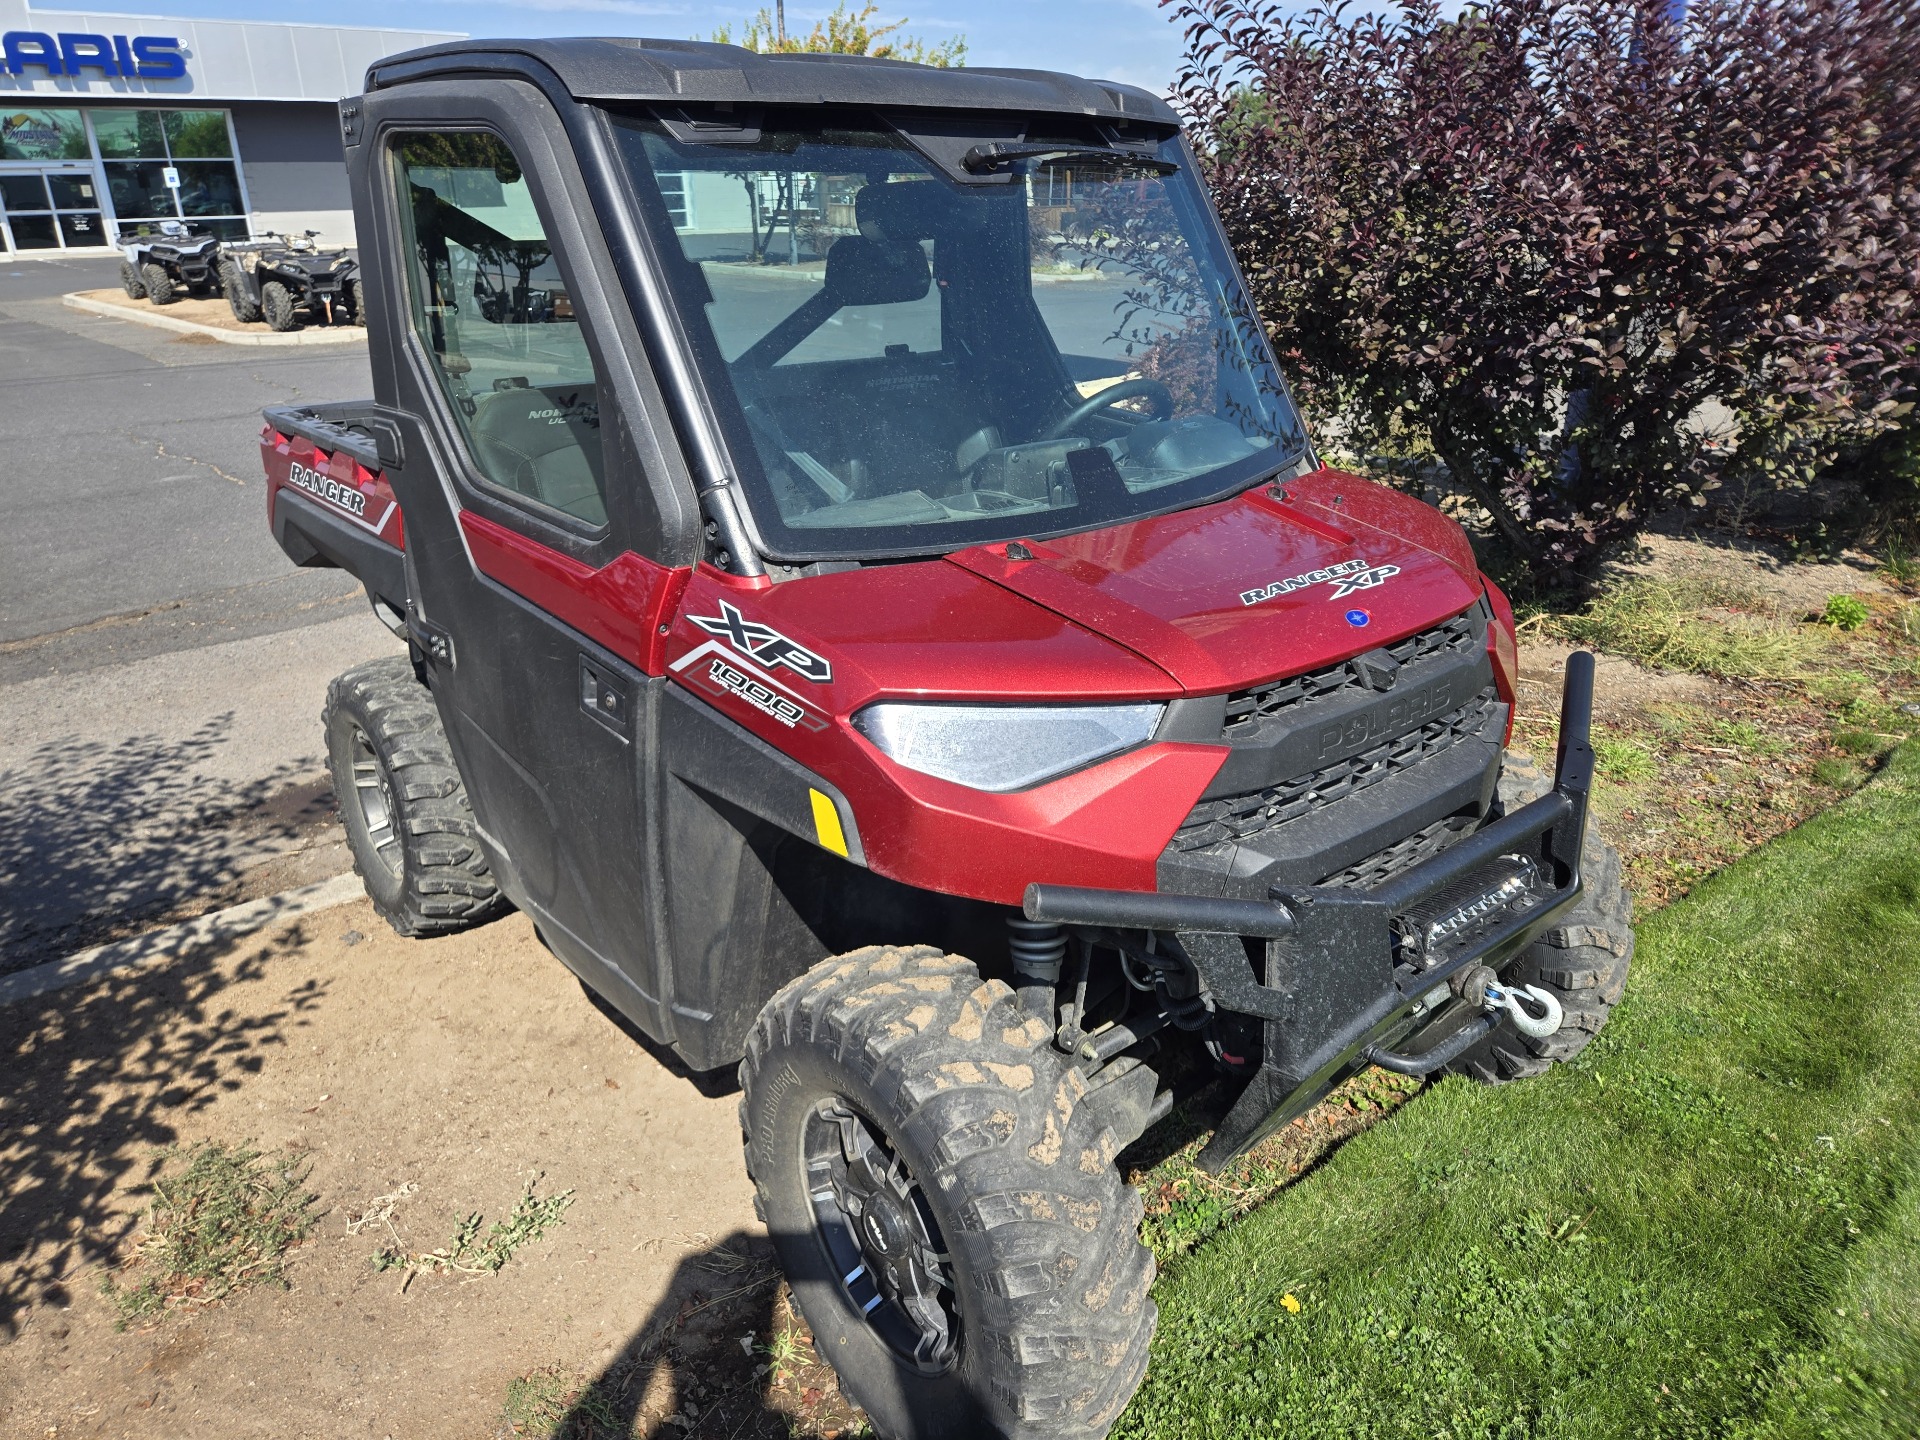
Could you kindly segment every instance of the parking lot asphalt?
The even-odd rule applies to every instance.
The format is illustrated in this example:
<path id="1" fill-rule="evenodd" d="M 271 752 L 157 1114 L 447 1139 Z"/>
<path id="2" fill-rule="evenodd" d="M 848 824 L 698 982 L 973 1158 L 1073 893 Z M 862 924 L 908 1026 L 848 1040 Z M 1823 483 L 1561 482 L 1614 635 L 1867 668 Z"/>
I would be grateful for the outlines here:
<path id="1" fill-rule="evenodd" d="M 258 444 L 261 406 L 367 395 L 371 385 L 363 349 L 247 352 L 64 308 L 62 294 L 118 283 L 116 260 L 0 262 L 0 690 L 0 973 L 152 924 L 348 868 L 330 820 L 317 719 L 328 679 L 343 668 L 396 649 L 349 578 L 336 571 L 293 569 L 268 534 Z"/>

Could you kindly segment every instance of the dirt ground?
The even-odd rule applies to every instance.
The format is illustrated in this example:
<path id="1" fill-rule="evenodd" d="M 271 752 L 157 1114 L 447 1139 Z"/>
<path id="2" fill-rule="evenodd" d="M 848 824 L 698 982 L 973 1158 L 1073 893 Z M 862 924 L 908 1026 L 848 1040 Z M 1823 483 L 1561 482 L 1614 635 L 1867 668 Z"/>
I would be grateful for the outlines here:
<path id="1" fill-rule="evenodd" d="M 8 1080 L 0 1094 L 0 1434 L 7 1437 L 272 1436 L 475 1437 L 503 1432 L 503 1400 L 515 1379 L 558 1361 L 598 1368 L 638 1357 L 651 1334 L 712 1298 L 749 1287 L 764 1313 L 774 1302 L 740 1159 L 734 1098 L 712 1098 L 662 1064 L 596 1007 L 517 916 L 465 935 L 425 942 L 397 939 L 363 901 L 264 933 L 231 949 L 0 1010 L 0 1051 Z M 263 1287 L 143 1330 L 120 1331 L 100 1284 L 134 1239 L 157 1149 L 207 1139 L 306 1151 L 322 1218 L 292 1257 L 289 1292 Z M 573 1191 L 563 1223 L 492 1276 L 470 1278 L 376 1272 L 369 1256 L 396 1237 L 414 1251 L 440 1247 L 469 1212 L 503 1218 L 535 1174 L 542 1194 Z M 630 1400 L 661 1415 L 692 1402 L 692 1384 L 651 1372 Z M 348 1235 L 348 1220 L 411 1183 L 391 1222 Z"/>
<path id="2" fill-rule="evenodd" d="M 269 327 L 263 322 L 244 323 L 236 320 L 226 299 L 218 294 L 208 299 L 185 295 L 164 307 L 153 307 L 148 299 L 132 299 L 117 287 L 79 292 L 84 298 L 130 309 L 146 310 L 226 331 L 249 333 L 268 333 Z M 315 323 L 303 319 L 296 329 L 316 328 Z"/>

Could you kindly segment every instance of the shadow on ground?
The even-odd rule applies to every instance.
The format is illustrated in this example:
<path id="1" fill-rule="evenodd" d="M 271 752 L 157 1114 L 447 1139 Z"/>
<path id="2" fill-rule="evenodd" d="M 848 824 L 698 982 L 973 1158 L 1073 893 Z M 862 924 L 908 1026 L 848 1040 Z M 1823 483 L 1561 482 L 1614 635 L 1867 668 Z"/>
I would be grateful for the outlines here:
<path id="1" fill-rule="evenodd" d="M 768 1238 L 738 1231 L 680 1263 L 662 1300 L 598 1374 L 574 1378 L 559 1406 L 518 1416 L 509 1396 L 508 1420 L 521 1422 L 518 1432 L 569 1440 L 624 1440 L 633 1435 L 681 1440 L 786 1440 L 790 1437 L 855 1433 L 859 1414 L 812 1348 L 811 1336 L 793 1309 Z M 524 1398 L 555 1382 L 551 1372 L 533 1378 Z"/>
<path id="2" fill-rule="evenodd" d="M 105 1267 L 119 1260 L 139 1218 L 123 1192 L 152 1178 L 161 1149 L 177 1140 L 186 1122 L 250 1076 L 326 996 L 323 982 L 302 981 L 267 1012 L 244 1016 L 222 1004 L 223 991 L 261 977 L 274 961 L 311 943 L 306 923 L 295 923 L 232 965 L 230 939 L 184 951 L 162 970 L 127 970 L 92 985 L 0 1007 L 0 1341 L 16 1336 L 29 1307 L 70 1305 L 79 1286 L 97 1286 Z"/>
<path id="3" fill-rule="evenodd" d="M 189 902 L 218 904 L 231 897 L 249 863 L 294 840 L 329 814 L 330 792 L 324 782 L 296 783 L 292 766 L 243 784 L 208 773 L 211 760 L 230 741 L 234 716 L 215 716 L 186 739 L 132 738 L 119 743 L 52 741 L 35 749 L 28 760 L 0 776 L 0 974 L 127 933 Z"/>

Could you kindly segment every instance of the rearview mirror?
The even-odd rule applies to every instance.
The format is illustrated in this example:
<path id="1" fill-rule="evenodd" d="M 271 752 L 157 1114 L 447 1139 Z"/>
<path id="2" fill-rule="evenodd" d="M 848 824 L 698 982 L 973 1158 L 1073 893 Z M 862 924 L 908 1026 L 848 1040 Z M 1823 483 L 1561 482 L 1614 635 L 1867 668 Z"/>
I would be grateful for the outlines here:
<path id="1" fill-rule="evenodd" d="M 886 243 L 858 235 L 839 237 L 828 251 L 825 275 L 825 293 L 835 307 L 905 303 L 924 298 L 931 285 L 931 270 L 925 252 L 917 242 Z"/>

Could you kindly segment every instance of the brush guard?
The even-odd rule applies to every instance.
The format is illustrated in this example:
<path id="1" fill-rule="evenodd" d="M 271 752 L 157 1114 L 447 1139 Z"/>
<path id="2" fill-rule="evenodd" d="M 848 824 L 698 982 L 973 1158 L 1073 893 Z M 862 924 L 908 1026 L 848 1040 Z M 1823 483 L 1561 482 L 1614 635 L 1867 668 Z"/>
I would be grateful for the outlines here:
<path id="1" fill-rule="evenodd" d="M 1579 651 L 1566 664 L 1554 782 L 1551 792 L 1372 889 L 1276 887 L 1266 900 L 1028 885 L 1023 910 L 1029 920 L 1108 930 L 1151 931 L 1170 936 L 1194 967 L 1214 1008 L 1264 1021 L 1264 1059 L 1196 1163 L 1214 1172 L 1317 1101 L 1338 1081 L 1369 1062 L 1412 1075 L 1438 1070 L 1520 1015 L 1529 1031 L 1559 1017 L 1534 1014 L 1515 994 L 1492 985 L 1495 974 L 1562 918 L 1582 895 L 1581 855 L 1594 763 L 1590 740 L 1594 660 Z M 1251 942 L 1264 942 L 1264 983 L 1254 972 Z M 1483 1011 L 1489 992 L 1500 1002 Z"/>

